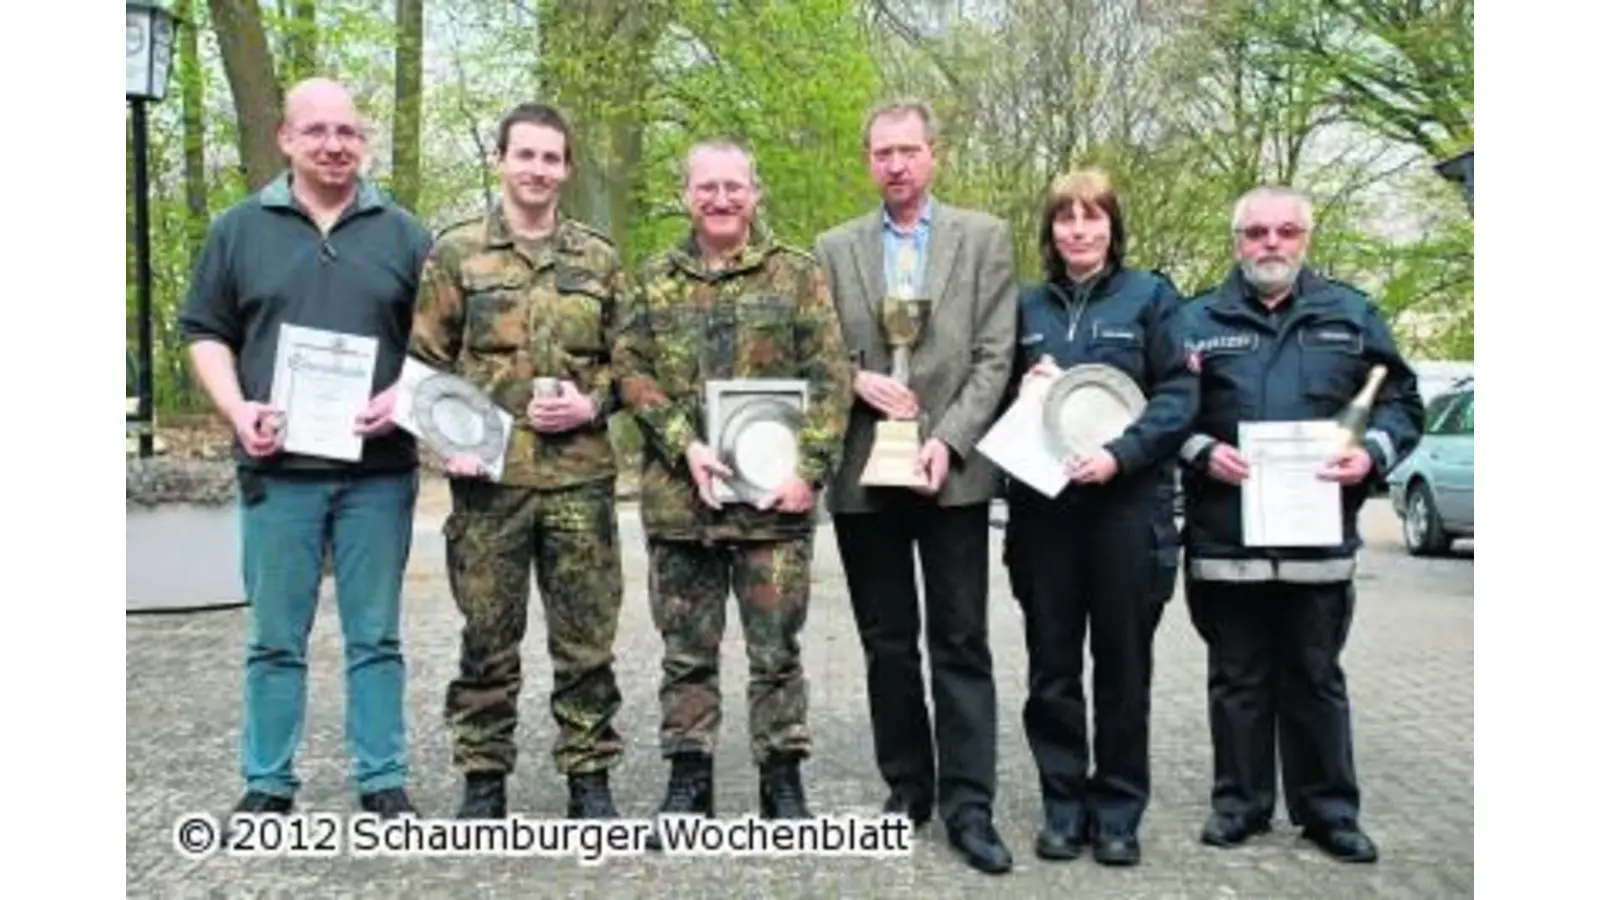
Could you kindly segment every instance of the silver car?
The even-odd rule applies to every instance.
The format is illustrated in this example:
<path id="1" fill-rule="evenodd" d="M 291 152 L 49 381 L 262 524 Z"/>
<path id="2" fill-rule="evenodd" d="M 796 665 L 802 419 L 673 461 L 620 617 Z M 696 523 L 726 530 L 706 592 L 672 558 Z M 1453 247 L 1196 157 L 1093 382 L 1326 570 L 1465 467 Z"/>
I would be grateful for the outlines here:
<path id="1" fill-rule="evenodd" d="M 1409 553 L 1419 556 L 1438 555 L 1448 551 L 1454 540 L 1474 536 L 1474 390 L 1472 378 L 1466 378 L 1431 399 L 1426 406 L 1423 435 L 1415 450 L 1394 468 L 1387 479 L 1391 501 L 1402 522 L 1404 539 Z"/>

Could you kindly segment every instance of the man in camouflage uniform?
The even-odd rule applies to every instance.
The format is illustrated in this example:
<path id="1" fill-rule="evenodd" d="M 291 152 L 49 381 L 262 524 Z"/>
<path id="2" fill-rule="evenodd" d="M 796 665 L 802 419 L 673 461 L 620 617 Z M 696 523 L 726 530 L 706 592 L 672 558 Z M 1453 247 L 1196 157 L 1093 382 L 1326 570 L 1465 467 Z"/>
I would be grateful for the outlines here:
<path id="1" fill-rule="evenodd" d="M 713 141 L 698 145 L 688 154 L 684 201 L 692 217 L 692 234 L 682 246 L 647 261 L 625 308 L 615 359 L 619 389 L 645 436 L 641 502 L 649 553 L 649 594 L 654 622 L 664 638 L 661 743 L 673 767 L 661 813 L 713 815 L 712 763 L 720 722 L 719 649 L 730 587 L 737 599 L 749 654 L 750 741 L 760 772 L 760 814 L 770 818 L 809 818 L 798 767 L 810 753 L 806 687 L 798 638 L 807 614 L 816 497 L 838 462 L 849 398 L 848 356 L 822 271 L 812 256 L 780 244 L 751 227 L 761 194 L 752 156 L 734 141 Z M 713 493 L 712 479 L 733 476 L 709 445 L 703 403 L 706 380 L 732 378 L 804 379 L 808 384 L 808 409 L 799 436 L 800 463 L 796 475 L 764 502 L 720 504 Z"/>
<path id="2" fill-rule="evenodd" d="M 557 213 L 558 193 L 571 168 L 570 131 L 558 111 L 533 104 L 516 107 L 501 123 L 498 144 L 504 196 L 491 212 L 442 231 L 425 266 L 410 348 L 416 359 L 479 384 L 515 420 L 500 483 L 481 480 L 481 460 L 448 459 L 453 507 L 445 526 L 449 580 L 464 620 L 459 673 L 447 690 L 446 715 L 455 738 L 454 763 L 467 774 L 461 818 L 505 816 L 505 776 L 514 768 L 518 694 L 522 681 L 519 646 L 525 634 L 531 566 L 544 604 L 554 679 L 551 708 L 560 731 L 553 751 L 557 768 L 569 777 L 569 818 L 616 817 L 606 773 L 620 758 L 623 743 L 612 723 L 622 701 L 612 666 L 622 587 L 614 497 L 616 467 L 606 421 L 617 405 L 609 363 L 615 330 L 614 300 L 624 279 L 617 250 L 605 236 Z M 534 377 L 561 378 L 558 398 L 532 396 Z"/>

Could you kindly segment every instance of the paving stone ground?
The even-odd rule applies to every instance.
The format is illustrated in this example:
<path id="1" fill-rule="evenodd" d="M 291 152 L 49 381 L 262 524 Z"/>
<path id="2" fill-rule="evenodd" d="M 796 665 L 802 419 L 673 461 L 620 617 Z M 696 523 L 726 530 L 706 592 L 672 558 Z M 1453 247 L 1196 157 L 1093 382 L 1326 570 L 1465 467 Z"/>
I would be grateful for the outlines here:
<path id="1" fill-rule="evenodd" d="M 236 762 L 246 618 L 242 609 L 175 615 L 130 615 L 127 620 L 127 890 L 130 896 L 570 897 L 912 897 L 998 889 L 1017 896 L 1143 897 L 1454 897 L 1473 892 L 1473 552 L 1470 544 L 1448 559 L 1418 560 L 1404 554 L 1392 508 L 1377 499 L 1363 513 L 1368 543 L 1346 663 L 1353 699 L 1357 763 L 1364 794 L 1364 825 L 1382 848 L 1377 866 L 1345 866 L 1326 859 L 1292 832 L 1280 811 L 1274 833 L 1232 852 L 1205 848 L 1195 839 L 1205 815 L 1210 773 L 1203 654 L 1180 593 L 1169 605 L 1157 639 L 1153 705 L 1153 799 L 1142 834 L 1145 860 L 1137 869 L 1110 870 L 1091 862 L 1043 863 L 1030 850 L 1039 815 L 1035 774 L 1019 721 L 1027 670 L 1019 617 L 999 563 L 999 531 L 992 531 L 991 624 L 1001 712 L 997 826 L 1018 860 L 1003 879 L 972 872 L 952 854 L 937 823 L 922 831 L 912 856 L 900 858 L 758 858 L 637 856 L 590 866 L 559 858 L 186 858 L 174 849 L 173 826 L 187 812 L 226 813 L 241 791 Z M 816 812 L 871 814 L 884 794 L 873 765 L 862 664 L 831 529 L 820 529 L 813 604 L 804 638 L 817 756 L 805 769 L 811 803 Z M 441 714 L 444 690 L 456 663 L 458 619 L 444 580 L 437 508 L 422 510 L 405 603 L 415 800 L 428 818 L 450 816 L 459 797 Z M 628 754 L 613 781 L 624 816 L 646 817 L 659 801 L 667 769 L 656 748 L 658 644 L 646 604 L 642 537 L 635 508 L 622 507 L 628 589 L 617 653 Z M 309 710 L 300 760 L 302 809 L 347 813 L 356 809 L 346 776 L 338 622 L 331 596 L 324 594 L 312 640 Z M 544 624 L 535 597 L 527 638 L 519 739 L 524 755 L 510 786 L 514 811 L 543 818 L 563 815 L 566 788 L 551 767 Z M 715 778 L 720 815 L 754 814 L 756 780 L 745 737 L 746 657 L 732 610 L 725 645 L 723 746 Z"/>

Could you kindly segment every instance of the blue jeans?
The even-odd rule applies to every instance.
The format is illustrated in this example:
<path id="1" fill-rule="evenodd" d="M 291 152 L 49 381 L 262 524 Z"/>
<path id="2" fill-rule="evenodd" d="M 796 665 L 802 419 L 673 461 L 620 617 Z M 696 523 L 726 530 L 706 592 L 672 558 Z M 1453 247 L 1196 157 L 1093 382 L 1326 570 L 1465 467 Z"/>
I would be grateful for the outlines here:
<path id="1" fill-rule="evenodd" d="M 301 740 L 306 706 L 307 646 L 317 607 L 325 541 L 331 543 L 338 611 L 343 637 L 346 699 L 345 734 L 358 791 L 363 793 L 405 785 L 408 773 L 404 703 L 406 674 L 400 639 L 400 595 L 411 544 L 418 474 L 261 476 L 262 497 L 241 501 L 240 513 L 243 573 L 251 626 L 245 677 L 241 766 L 248 790 L 286 797 L 293 796 L 300 784 L 293 761 Z"/>

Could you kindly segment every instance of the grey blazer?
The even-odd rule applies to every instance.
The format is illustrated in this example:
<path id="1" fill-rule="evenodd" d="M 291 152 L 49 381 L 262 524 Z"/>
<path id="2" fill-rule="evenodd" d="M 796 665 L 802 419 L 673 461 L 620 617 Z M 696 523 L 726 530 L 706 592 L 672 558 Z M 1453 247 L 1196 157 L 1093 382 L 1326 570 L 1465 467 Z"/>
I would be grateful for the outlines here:
<path id="1" fill-rule="evenodd" d="M 1017 292 L 1010 229 L 1006 222 L 986 213 L 958 208 L 935 201 L 931 218 L 925 278 L 932 304 L 927 331 L 911 356 L 910 387 L 930 416 L 931 435 L 947 444 L 952 452 L 950 473 L 936 500 L 943 507 L 989 502 L 999 487 L 999 471 L 974 448 L 997 418 L 1014 360 Z M 883 268 L 881 209 L 835 227 L 818 238 L 815 251 L 826 272 L 848 346 L 859 367 L 888 374 L 892 360 L 879 326 L 879 312 L 886 289 Z M 828 489 L 828 509 L 834 513 L 870 512 L 881 508 L 885 495 L 908 490 L 901 488 L 863 488 L 859 482 L 881 414 L 856 396 L 847 429 L 842 462 Z"/>

